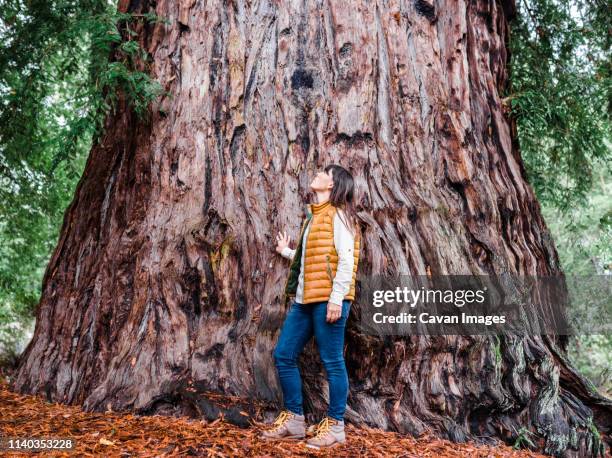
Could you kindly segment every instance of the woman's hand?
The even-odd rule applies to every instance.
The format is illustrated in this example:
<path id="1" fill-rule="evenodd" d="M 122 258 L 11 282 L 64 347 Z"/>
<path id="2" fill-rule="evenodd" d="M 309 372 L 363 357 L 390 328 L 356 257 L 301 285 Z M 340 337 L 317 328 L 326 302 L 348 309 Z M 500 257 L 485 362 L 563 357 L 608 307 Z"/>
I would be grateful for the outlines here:
<path id="1" fill-rule="evenodd" d="M 277 235 L 277 241 L 276 252 L 280 254 L 283 250 L 284 248 L 289 246 L 290 239 L 288 235 L 283 231 L 282 234 L 280 231 Z"/>
<path id="2" fill-rule="evenodd" d="M 328 323 L 332 323 L 338 320 L 341 316 L 342 310 L 342 306 L 331 302 L 328 302 L 327 307 L 327 311 L 326 320 Z"/>

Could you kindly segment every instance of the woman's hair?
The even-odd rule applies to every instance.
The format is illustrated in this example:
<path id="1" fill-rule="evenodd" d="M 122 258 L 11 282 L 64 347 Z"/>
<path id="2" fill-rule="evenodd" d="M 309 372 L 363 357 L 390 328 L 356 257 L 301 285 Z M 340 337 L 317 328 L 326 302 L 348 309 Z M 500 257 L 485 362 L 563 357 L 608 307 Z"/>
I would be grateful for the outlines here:
<path id="1" fill-rule="evenodd" d="M 331 169 L 334 184 L 331 190 L 330 201 L 333 206 L 342 210 L 339 214 L 340 218 L 353 235 L 357 236 L 357 218 L 355 204 L 354 181 L 351 173 L 341 166 L 336 164 L 330 164 L 324 169 L 327 174 Z"/>

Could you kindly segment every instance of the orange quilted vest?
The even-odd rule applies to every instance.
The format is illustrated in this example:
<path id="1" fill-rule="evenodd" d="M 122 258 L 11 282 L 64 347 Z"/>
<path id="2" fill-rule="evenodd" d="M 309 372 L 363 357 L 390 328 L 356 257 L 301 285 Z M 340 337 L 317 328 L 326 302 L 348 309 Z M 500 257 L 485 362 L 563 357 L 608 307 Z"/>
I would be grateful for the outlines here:
<path id="1" fill-rule="evenodd" d="M 304 263 L 304 286 L 303 303 L 308 303 L 328 301 L 332 291 L 333 279 L 336 273 L 338 261 L 338 256 L 334 244 L 333 234 L 334 230 L 334 219 L 337 209 L 328 201 L 318 204 L 310 204 L 312 216 L 309 233 L 306 241 Z M 355 284 L 360 245 L 358 235 L 355 240 L 353 253 L 354 259 L 352 280 L 349 292 L 345 295 L 344 299 L 355 300 Z"/>

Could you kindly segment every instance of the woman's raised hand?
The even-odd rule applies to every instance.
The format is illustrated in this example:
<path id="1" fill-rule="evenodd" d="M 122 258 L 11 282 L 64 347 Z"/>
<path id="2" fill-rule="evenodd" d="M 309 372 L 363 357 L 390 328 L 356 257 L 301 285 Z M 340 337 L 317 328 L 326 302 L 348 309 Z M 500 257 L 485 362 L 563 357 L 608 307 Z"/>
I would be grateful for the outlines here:
<path id="1" fill-rule="evenodd" d="M 277 241 L 276 251 L 280 254 L 283 250 L 284 248 L 289 246 L 290 239 L 288 235 L 283 231 L 283 233 L 279 232 L 276 237 Z"/>

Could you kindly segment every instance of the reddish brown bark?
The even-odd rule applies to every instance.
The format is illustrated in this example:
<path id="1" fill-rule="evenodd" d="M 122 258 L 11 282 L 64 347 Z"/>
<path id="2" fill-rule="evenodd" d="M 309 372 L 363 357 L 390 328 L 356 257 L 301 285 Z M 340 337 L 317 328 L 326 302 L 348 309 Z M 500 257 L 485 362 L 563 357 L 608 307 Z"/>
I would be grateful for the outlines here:
<path id="1" fill-rule="evenodd" d="M 411 1 L 225 2 L 122 0 L 121 11 L 155 12 L 171 23 L 140 26 L 138 38 L 152 56 L 152 72 L 171 94 L 154 106 L 150 124 L 139 122 L 124 105 L 107 121 L 105 138 L 93 149 L 65 219 L 58 245 L 46 272 L 34 338 L 22 358 L 14 388 L 24 392 L 46 392 L 50 399 L 82 404 L 88 409 L 132 409 L 141 413 L 169 412 L 213 416 L 219 408 L 205 390 L 243 398 L 224 413 L 238 422 L 250 398 L 266 402 L 271 411 L 281 399 L 271 353 L 285 312 L 281 297 L 288 263 L 273 252 L 274 232 L 284 229 L 297 236 L 312 171 L 334 161 L 352 170 L 361 196 L 359 207 L 364 242 L 359 274 L 391 273 L 555 275 L 560 272 L 558 257 L 526 175 L 499 95 L 507 83 L 508 17 L 515 13 L 512 1 Z M 563 358 L 555 343 L 541 338 L 423 337 L 381 339 L 357 334 L 353 315 L 348 329 L 346 354 L 351 386 L 347 421 L 416 434 L 428 430 L 456 441 L 472 438 L 501 438 L 513 444 L 522 426 L 533 432 L 538 449 L 571 455 L 595 453 L 592 425 L 609 434 L 611 402 L 597 395 Z M 326 399 L 323 373 L 313 346 L 304 356 L 306 408 L 311 420 L 323 412 Z"/>

